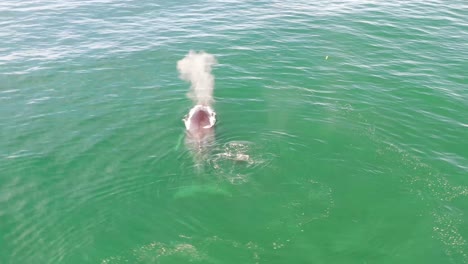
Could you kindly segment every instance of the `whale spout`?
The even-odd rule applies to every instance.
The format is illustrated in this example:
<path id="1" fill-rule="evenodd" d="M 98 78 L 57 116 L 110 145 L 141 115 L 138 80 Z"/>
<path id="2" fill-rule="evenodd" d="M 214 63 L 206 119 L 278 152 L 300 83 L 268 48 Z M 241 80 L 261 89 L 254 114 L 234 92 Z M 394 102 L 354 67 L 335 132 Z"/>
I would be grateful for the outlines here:
<path id="1" fill-rule="evenodd" d="M 210 151 L 210 147 L 214 145 L 214 128 L 216 121 L 216 114 L 211 106 L 214 101 L 213 97 L 214 85 L 214 77 L 211 73 L 212 66 L 217 63 L 214 55 L 202 51 L 200 52 L 190 51 L 185 57 L 177 62 L 177 68 L 180 74 L 179 77 L 183 80 L 190 82 L 191 86 L 187 95 L 193 102 L 193 106 L 183 120 L 186 128 L 186 143 L 189 149 L 193 150 L 196 163 L 200 165 L 204 163 Z"/>

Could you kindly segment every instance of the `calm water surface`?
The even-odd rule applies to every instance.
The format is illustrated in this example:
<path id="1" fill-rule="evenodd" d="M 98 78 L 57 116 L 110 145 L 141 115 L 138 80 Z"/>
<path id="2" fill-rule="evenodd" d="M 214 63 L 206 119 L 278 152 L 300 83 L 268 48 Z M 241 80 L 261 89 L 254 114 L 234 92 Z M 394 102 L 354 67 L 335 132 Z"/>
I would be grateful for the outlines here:
<path id="1" fill-rule="evenodd" d="M 5 0 L 0 5 L 0 263 L 328 263 L 468 263 L 468 4 L 464 1 L 376 1 L 352 0 L 330 1 L 112 1 L 21 1 Z M 184 145 L 184 127 L 181 120 L 193 104 L 186 96 L 189 85 L 178 78 L 176 63 L 191 50 L 204 50 L 216 56 L 219 63 L 212 69 L 216 79 L 215 106 L 218 116 L 215 144 L 199 156 Z"/>

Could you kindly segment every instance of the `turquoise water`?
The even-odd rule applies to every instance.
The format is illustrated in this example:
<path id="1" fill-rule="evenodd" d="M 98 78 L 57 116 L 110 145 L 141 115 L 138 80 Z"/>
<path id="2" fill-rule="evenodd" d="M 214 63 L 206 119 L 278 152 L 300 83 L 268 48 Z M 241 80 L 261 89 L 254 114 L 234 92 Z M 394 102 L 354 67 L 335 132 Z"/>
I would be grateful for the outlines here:
<path id="1" fill-rule="evenodd" d="M 275 1 L 71 1 L 6 1 L 0 3 L 0 250 L 0 263 L 377 263 L 468 263 L 468 4 L 464 1 Z M 186 96 L 190 85 L 178 78 L 176 63 L 191 50 L 203 50 L 216 56 L 214 104 L 218 119 L 214 144 L 201 156 L 184 143 L 184 126 L 181 120 L 193 104 Z"/>

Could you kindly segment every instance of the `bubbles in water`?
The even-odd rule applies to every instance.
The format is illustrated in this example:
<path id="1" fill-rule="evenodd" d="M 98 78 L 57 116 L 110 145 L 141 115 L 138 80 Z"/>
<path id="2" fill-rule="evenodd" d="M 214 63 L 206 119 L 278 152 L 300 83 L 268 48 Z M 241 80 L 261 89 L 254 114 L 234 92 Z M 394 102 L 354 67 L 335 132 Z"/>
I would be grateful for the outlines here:
<path id="1" fill-rule="evenodd" d="M 397 164 L 400 171 L 398 172 L 404 176 L 401 179 L 402 183 L 409 188 L 411 192 L 422 200 L 428 201 L 432 204 L 433 208 L 430 213 L 434 222 L 433 229 L 434 235 L 444 246 L 444 252 L 455 262 L 468 263 L 468 242 L 460 228 L 464 223 L 462 215 L 452 210 L 447 210 L 450 206 L 446 205 L 457 199 L 468 197 L 468 188 L 465 186 L 454 186 L 449 180 L 448 175 L 420 159 L 417 155 L 412 154 L 403 147 L 391 142 L 391 140 L 377 134 L 374 125 L 370 123 L 360 114 L 356 116 L 351 112 L 344 112 L 345 117 L 357 119 L 364 127 L 354 132 L 361 132 L 363 136 L 368 137 L 375 145 L 375 151 L 379 158 Z M 445 205 L 442 209 L 440 203 Z"/>
<path id="2" fill-rule="evenodd" d="M 198 262 L 207 258 L 193 245 L 188 243 L 176 243 L 172 245 L 168 245 L 160 242 L 154 242 L 140 248 L 133 250 L 133 254 L 138 261 L 144 263 L 153 263 L 161 261 L 166 258 L 169 259 L 172 257 L 176 257 L 179 259 L 184 259 L 190 262 Z"/>
<path id="3" fill-rule="evenodd" d="M 169 243 L 155 242 L 148 244 L 132 250 L 126 254 L 119 256 L 112 256 L 101 261 L 101 264 L 139 263 L 222 263 L 227 261 L 231 262 L 246 263 L 259 263 L 262 250 L 256 243 L 250 241 L 245 243 L 213 236 L 204 238 L 192 238 L 181 234 L 177 240 Z M 226 248 L 235 253 L 226 255 Z"/>
<path id="4" fill-rule="evenodd" d="M 261 153 L 261 150 L 256 147 L 253 143 L 245 141 L 232 141 L 225 144 L 217 151 L 215 151 L 210 160 L 210 164 L 211 164 L 216 173 L 234 185 L 241 184 L 248 182 L 250 174 L 254 168 L 264 167 L 268 162 L 272 160 L 272 155 L 265 153 Z"/>
<path id="5" fill-rule="evenodd" d="M 300 225 L 302 225 L 318 219 L 327 218 L 330 214 L 331 209 L 334 205 L 331 188 L 321 183 L 309 180 L 297 185 L 295 194 L 293 199 L 289 200 L 286 206 L 291 210 L 291 214 L 297 217 Z"/>
<path id="6" fill-rule="evenodd" d="M 293 237 L 299 233 L 302 233 L 305 225 L 313 221 L 328 218 L 334 205 L 332 189 L 328 186 L 322 183 L 317 182 L 313 180 L 304 180 L 299 182 L 287 183 L 289 192 L 285 193 L 278 193 L 275 197 L 271 197 L 271 199 L 279 200 L 275 211 L 281 212 L 281 216 L 271 218 L 274 219 L 266 224 L 269 230 L 288 230 L 288 234 Z"/>
<path id="7" fill-rule="evenodd" d="M 115 256 L 107 258 L 101 261 L 101 264 L 135 263 L 163 263 L 175 259 L 188 262 L 199 262 L 207 259 L 207 257 L 200 253 L 198 249 L 193 245 L 188 243 L 179 243 L 169 244 L 158 242 L 154 242 L 132 250 L 129 256 Z"/>
<path id="8" fill-rule="evenodd" d="M 446 207 L 433 212 L 432 215 L 435 220 L 433 230 L 437 235 L 437 236 L 443 243 L 447 248 L 446 253 L 451 257 L 457 259 L 463 259 L 464 261 L 468 260 L 468 256 L 465 250 L 466 250 L 467 242 L 460 232 L 459 227 L 463 224 L 462 217 L 462 213 L 458 211 L 452 209 L 446 206 Z"/>

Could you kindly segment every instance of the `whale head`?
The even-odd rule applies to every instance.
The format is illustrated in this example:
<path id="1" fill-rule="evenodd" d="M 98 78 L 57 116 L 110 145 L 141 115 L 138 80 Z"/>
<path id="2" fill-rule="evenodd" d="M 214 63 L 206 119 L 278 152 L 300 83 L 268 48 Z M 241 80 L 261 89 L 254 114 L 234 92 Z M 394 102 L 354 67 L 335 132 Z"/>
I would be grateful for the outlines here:
<path id="1" fill-rule="evenodd" d="M 200 150 L 206 146 L 210 145 L 214 140 L 214 126 L 216 122 L 216 114 L 210 106 L 204 105 L 196 105 L 188 113 L 183 120 L 185 125 L 187 134 L 186 139 L 187 143 L 195 149 Z"/>

